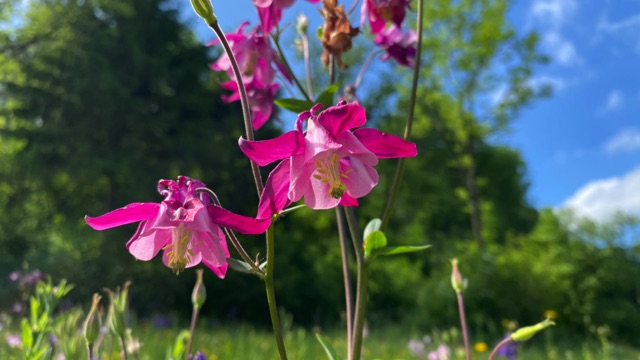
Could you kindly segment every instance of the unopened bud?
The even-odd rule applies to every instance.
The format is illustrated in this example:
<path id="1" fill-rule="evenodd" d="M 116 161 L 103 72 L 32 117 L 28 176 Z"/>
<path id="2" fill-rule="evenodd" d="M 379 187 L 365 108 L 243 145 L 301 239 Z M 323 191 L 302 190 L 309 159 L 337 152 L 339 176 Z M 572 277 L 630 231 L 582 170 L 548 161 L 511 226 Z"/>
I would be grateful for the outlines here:
<path id="1" fill-rule="evenodd" d="M 203 269 L 196 269 L 197 280 L 192 293 L 192 297 L 191 297 L 194 308 L 200 309 L 206 300 L 206 289 L 203 283 Z"/>
<path id="2" fill-rule="evenodd" d="M 84 336 L 88 346 L 90 347 L 94 344 L 98 337 L 100 333 L 101 325 L 101 318 L 98 309 L 99 304 L 102 297 L 96 293 L 93 297 L 91 308 L 86 318 L 84 325 Z"/>
<path id="3" fill-rule="evenodd" d="M 128 290 L 131 283 L 128 280 L 123 286 L 122 290 L 118 289 L 114 292 L 108 289 L 104 290 L 108 292 L 110 299 L 110 304 L 108 317 L 109 325 L 112 331 L 123 339 L 126 335 L 126 320 L 127 304 Z"/>
<path id="4" fill-rule="evenodd" d="M 535 325 L 521 328 L 517 330 L 510 336 L 513 341 L 521 342 L 529 339 L 538 332 L 550 326 L 554 325 L 556 324 L 548 318 L 543 321 Z"/>
<path id="5" fill-rule="evenodd" d="M 302 35 L 307 33 L 308 27 L 308 19 L 304 13 L 302 13 L 297 17 L 296 28 L 298 32 L 298 33 Z"/>
<path id="6" fill-rule="evenodd" d="M 213 7 L 210 0 L 191 0 L 192 6 L 197 15 L 204 19 L 208 25 L 212 25 L 216 23 L 217 19 L 213 11 Z"/>
<path id="7" fill-rule="evenodd" d="M 452 267 L 451 282 L 453 289 L 457 292 L 455 293 L 459 293 L 463 292 L 466 287 L 466 280 L 464 279 L 459 271 L 458 266 L 458 262 L 457 258 L 455 258 L 451 260 Z"/>

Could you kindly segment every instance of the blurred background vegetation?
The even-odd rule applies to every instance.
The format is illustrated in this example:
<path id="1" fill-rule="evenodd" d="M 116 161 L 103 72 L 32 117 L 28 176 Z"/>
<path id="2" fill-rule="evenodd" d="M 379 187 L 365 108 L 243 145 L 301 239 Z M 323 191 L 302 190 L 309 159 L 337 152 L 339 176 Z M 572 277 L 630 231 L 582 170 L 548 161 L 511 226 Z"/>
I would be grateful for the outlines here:
<path id="1" fill-rule="evenodd" d="M 189 295 L 193 284 L 192 270 L 178 278 L 159 261 L 137 262 L 123 247 L 136 225 L 102 232 L 91 231 L 83 222 L 84 214 L 97 215 L 133 202 L 157 202 L 156 180 L 184 175 L 203 180 L 229 209 L 248 215 L 255 215 L 256 199 L 248 164 L 235 143 L 243 131 L 239 105 L 220 102 L 219 76 L 207 67 L 217 55 L 215 49 L 207 49 L 179 19 L 175 3 L 158 0 L 0 0 L 0 275 L 28 266 L 77 285 L 69 296 L 75 303 L 88 304 L 92 293 L 133 280 L 131 308 L 143 319 L 162 313 L 186 322 L 190 311 Z M 497 143 L 495 134 L 505 133 L 521 108 L 550 93 L 544 86 L 534 87 L 528 80 L 547 59 L 538 53 L 536 34 L 515 34 L 505 17 L 510 1 L 428 1 L 421 84 L 413 141 L 417 142 L 420 156 L 407 162 L 403 186 L 387 235 L 391 244 L 432 244 L 428 252 L 379 261 L 372 266 L 369 322 L 372 327 L 401 322 L 415 329 L 447 328 L 457 323 L 455 296 L 449 285 L 450 259 L 458 256 L 464 276 L 469 280 L 466 298 L 471 331 L 502 334 L 501 320 L 516 320 L 522 324 L 538 323 L 546 310 L 555 310 L 562 329 L 577 336 L 592 336 L 597 327 L 607 325 L 613 338 L 636 345 L 640 334 L 640 252 L 637 219 L 621 214 L 605 225 L 549 209 L 535 209 L 527 199 L 527 169 L 517 150 Z M 276 283 L 279 304 L 301 326 L 336 326 L 344 307 L 339 251 L 334 212 L 300 211 L 286 217 L 278 226 Z M 204 276 L 209 295 L 203 314 L 218 321 L 269 321 L 261 281 L 231 271 L 225 280 Z M 361 90 L 360 97 L 374 126 L 401 134 L 406 115 L 409 81 L 392 71 L 382 72 L 379 87 Z M 380 163 L 381 184 L 357 209 L 363 223 L 381 215 L 395 161 Z M 10 308 L 15 300 L 15 288 L 4 274 L 0 279 L 0 312 Z M 250 253 L 264 252 L 262 237 L 242 237 Z M 509 95 L 496 103 L 489 96 L 497 86 L 506 86 Z M 283 130 L 273 124 L 257 133 L 260 138 L 270 138 Z"/>

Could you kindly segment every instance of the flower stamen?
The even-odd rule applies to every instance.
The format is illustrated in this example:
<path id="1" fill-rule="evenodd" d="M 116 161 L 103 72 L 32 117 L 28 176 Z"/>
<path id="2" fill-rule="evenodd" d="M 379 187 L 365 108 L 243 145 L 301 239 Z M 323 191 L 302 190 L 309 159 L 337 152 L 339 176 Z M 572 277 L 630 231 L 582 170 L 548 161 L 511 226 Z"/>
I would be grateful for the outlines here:
<path id="1" fill-rule="evenodd" d="M 194 254 L 190 246 L 190 242 L 192 238 L 192 231 L 185 228 L 182 223 L 176 228 L 171 228 L 172 238 L 172 242 L 163 249 L 171 248 L 171 251 L 167 252 L 168 262 L 168 266 L 178 274 L 184 270 L 186 266 L 191 260 Z"/>
<path id="2" fill-rule="evenodd" d="M 329 194 L 336 199 L 340 199 L 346 191 L 346 185 L 342 182 L 342 178 L 348 178 L 348 173 L 353 170 L 351 169 L 343 173 L 340 167 L 338 154 L 333 154 L 332 156 L 321 161 L 317 159 L 315 161 L 317 168 L 317 174 L 314 174 L 313 177 L 329 185 Z"/>

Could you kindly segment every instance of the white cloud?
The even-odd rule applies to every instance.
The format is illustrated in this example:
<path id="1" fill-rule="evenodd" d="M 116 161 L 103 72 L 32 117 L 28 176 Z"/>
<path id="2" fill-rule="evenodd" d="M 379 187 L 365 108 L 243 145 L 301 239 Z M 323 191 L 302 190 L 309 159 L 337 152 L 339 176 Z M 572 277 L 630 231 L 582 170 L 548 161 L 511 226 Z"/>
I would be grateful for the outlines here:
<path id="1" fill-rule="evenodd" d="M 569 19 L 577 9 L 578 5 L 577 0 L 534 0 L 530 10 L 531 16 L 539 21 L 558 28 L 568 21 Z"/>
<path id="2" fill-rule="evenodd" d="M 612 43 L 624 46 L 620 49 L 633 49 L 638 54 L 640 54 L 640 37 L 638 37 L 638 33 L 640 30 L 640 13 L 638 13 L 617 21 L 609 21 L 605 15 L 602 15 L 599 20 L 596 27 L 596 34 L 593 40 L 594 43 L 597 43 L 606 36 L 610 41 L 604 42 L 607 44 Z"/>
<path id="3" fill-rule="evenodd" d="M 581 188 L 573 195 L 563 203 L 563 207 L 570 208 L 579 215 L 589 217 L 595 220 L 605 220 L 616 212 L 620 211 L 625 213 L 636 214 L 640 215 L 640 167 L 639 167 L 624 175 L 607 179 L 597 180 L 588 183 Z"/>
<path id="4" fill-rule="evenodd" d="M 573 43 L 567 39 L 562 33 L 562 29 L 571 19 L 578 8 L 578 2 L 575 0 L 534 0 L 529 11 L 529 26 L 536 24 L 543 33 L 543 44 L 544 50 L 553 55 L 554 59 L 561 65 L 568 66 L 578 64 L 580 59 Z"/>
<path id="5" fill-rule="evenodd" d="M 618 109 L 622 107 L 624 103 L 624 97 L 622 93 L 618 90 L 613 90 L 608 96 L 606 100 L 604 105 L 600 107 L 600 108 L 597 112 L 601 115 L 607 112 L 613 111 Z"/>
<path id="6" fill-rule="evenodd" d="M 607 141 L 604 145 L 604 150 L 610 154 L 622 152 L 631 152 L 640 149 L 640 130 L 633 128 L 629 128 L 623 130 Z"/>

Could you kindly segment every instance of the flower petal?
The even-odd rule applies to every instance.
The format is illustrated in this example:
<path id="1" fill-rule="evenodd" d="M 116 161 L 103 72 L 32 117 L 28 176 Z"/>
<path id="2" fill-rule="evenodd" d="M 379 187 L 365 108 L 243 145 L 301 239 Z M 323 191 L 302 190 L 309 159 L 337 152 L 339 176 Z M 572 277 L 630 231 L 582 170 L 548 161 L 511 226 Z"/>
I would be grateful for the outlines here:
<path id="1" fill-rule="evenodd" d="M 223 227 L 235 230 L 245 234 L 259 234 L 264 233 L 270 224 L 269 219 L 263 219 L 261 220 L 236 214 L 221 207 L 214 205 L 210 205 L 207 209 L 213 222 Z"/>
<path id="2" fill-rule="evenodd" d="M 316 210 L 335 208 L 339 203 L 340 199 L 333 198 L 330 194 L 330 188 L 327 183 L 313 177 L 311 177 L 309 182 L 310 186 L 308 186 L 304 195 L 304 203 L 309 207 Z"/>
<path id="3" fill-rule="evenodd" d="M 136 234 L 129 241 L 126 246 L 128 250 L 137 260 L 148 261 L 155 257 L 162 248 L 171 242 L 171 229 L 151 229 L 153 223 L 149 221 L 143 221 L 140 225 Z"/>
<path id="4" fill-rule="evenodd" d="M 340 201 L 339 205 L 344 206 L 357 206 L 359 205 L 358 200 L 348 195 L 348 193 L 345 193 L 340 200 Z"/>
<path id="5" fill-rule="evenodd" d="M 379 158 L 394 158 L 413 157 L 417 155 L 417 151 L 416 144 L 405 140 L 395 135 L 384 133 L 376 129 L 368 128 L 361 128 L 354 131 L 354 135 L 360 140 L 362 144 Z"/>
<path id="6" fill-rule="evenodd" d="M 240 148 L 247 157 L 254 161 L 260 166 L 265 166 L 275 161 L 290 157 L 304 152 L 304 135 L 298 131 L 290 131 L 273 139 L 258 141 L 250 141 L 240 138 L 239 143 Z"/>
<path id="7" fill-rule="evenodd" d="M 200 232 L 194 233 L 193 239 L 191 241 L 191 249 L 194 255 L 189 263 L 186 267 L 196 266 L 199 262 L 195 262 L 197 255 L 200 255 L 200 259 L 207 267 L 211 268 L 226 265 L 226 260 L 229 256 L 229 252 L 227 248 L 226 241 L 222 232 L 219 228 L 217 233 L 208 233 Z"/>
<path id="8" fill-rule="evenodd" d="M 217 256 L 221 255 L 219 253 L 207 251 L 201 252 L 202 256 L 202 263 L 210 269 L 214 274 L 220 278 L 224 278 L 228 269 L 228 265 L 226 261 L 230 256 L 226 240 L 223 233 L 220 232 L 217 239 L 219 248 L 222 253 L 222 257 L 224 262 L 221 264 L 217 264 L 220 258 L 216 257 L 210 258 L 211 255 Z M 214 237 L 213 242 L 217 241 Z"/>
<path id="9" fill-rule="evenodd" d="M 106 214 L 96 217 L 85 216 L 85 222 L 95 230 L 103 230 L 139 221 L 152 219 L 157 216 L 161 205 L 157 203 L 133 203 L 121 208 L 117 209 Z"/>
<path id="10" fill-rule="evenodd" d="M 342 102 L 335 106 L 327 108 L 318 115 L 318 122 L 331 133 L 333 137 L 337 137 L 344 132 L 357 127 L 363 126 L 366 122 L 366 117 L 364 108 L 355 102 L 347 104 Z"/>
<path id="11" fill-rule="evenodd" d="M 342 179 L 347 189 L 347 193 L 354 198 L 359 198 L 366 195 L 377 185 L 379 178 L 377 171 L 371 166 L 365 164 L 355 157 L 348 157 L 340 160 L 340 164 L 342 168 L 342 172 L 345 173 L 349 170 L 347 177 Z"/>
<path id="12" fill-rule="evenodd" d="M 288 199 L 288 194 L 290 182 L 290 160 L 284 160 L 276 166 L 267 179 L 259 204 L 258 209 L 257 219 L 269 219 L 275 214 L 282 210 L 292 202 Z"/>

